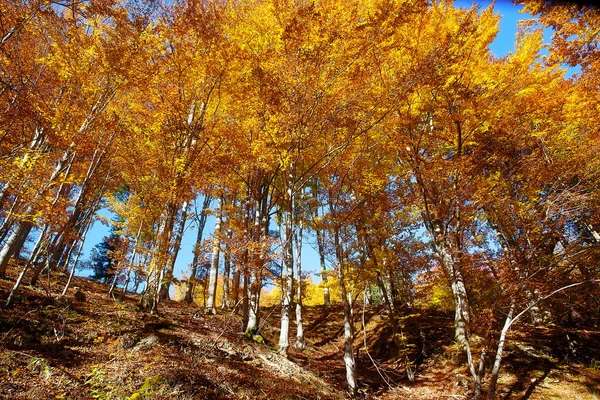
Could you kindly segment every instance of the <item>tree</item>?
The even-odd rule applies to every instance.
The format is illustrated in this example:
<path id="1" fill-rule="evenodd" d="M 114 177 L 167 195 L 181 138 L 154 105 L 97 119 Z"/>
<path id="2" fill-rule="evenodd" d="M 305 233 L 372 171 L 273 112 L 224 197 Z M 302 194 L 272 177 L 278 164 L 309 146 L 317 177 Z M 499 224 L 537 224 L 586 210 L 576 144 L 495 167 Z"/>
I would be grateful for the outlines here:
<path id="1" fill-rule="evenodd" d="M 118 267 L 121 260 L 120 254 L 120 250 L 122 246 L 122 237 L 113 231 L 109 236 L 105 236 L 100 243 L 95 246 L 91 251 L 89 261 L 85 264 L 93 271 L 89 278 L 105 283 L 109 282 L 118 272 Z"/>

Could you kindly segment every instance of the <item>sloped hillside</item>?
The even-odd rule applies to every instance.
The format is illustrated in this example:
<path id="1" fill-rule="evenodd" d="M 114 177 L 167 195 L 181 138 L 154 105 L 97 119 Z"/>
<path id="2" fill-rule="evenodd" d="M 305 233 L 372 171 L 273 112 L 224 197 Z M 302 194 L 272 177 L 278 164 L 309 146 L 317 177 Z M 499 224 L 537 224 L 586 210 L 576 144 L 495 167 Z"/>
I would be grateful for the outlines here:
<path id="1" fill-rule="evenodd" d="M 106 286 L 78 277 L 74 283 L 85 296 L 85 301 L 76 301 L 70 296 L 56 299 L 48 296 L 53 290 L 57 291 L 60 279 L 52 278 L 51 285 L 23 291 L 14 309 L 0 315 L 0 397 L 8 399 L 84 399 L 157 398 L 198 399 L 240 398 L 257 399 L 286 398 L 312 398 L 333 399 L 342 398 L 327 383 L 312 373 L 278 356 L 270 347 L 256 343 L 239 333 L 240 319 L 234 315 L 206 316 L 186 304 L 171 302 L 162 305 L 161 316 L 151 316 L 136 310 L 136 298 L 130 297 L 123 303 L 117 303 L 106 297 Z M 2 281 L 2 298 L 6 298 L 9 281 Z"/>
<path id="2" fill-rule="evenodd" d="M 0 398 L 7 399 L 304 399 L 345 399 L 345 370 L 341 359 L 342 337 L 341 311 L 335 307 L 312 307 L 305 310 L 305 328 L 308 345 L 306 350 L 290 349 L 290 360 L 284 359 L 276 353 L 279 311 L 277 307 L 262 310 L 262 344 L 240 333 L 241 319 L 230 312 L 215 316 L 204 315 L 197 307 L 175 302 L 162 303 L 160 316 L 152 316 L 136 310 L 137 296 L 128 296 L 123 304 L 107 298 L 107 286 L 82 278 L 75 278 L 74 285 L 86 298 L 75 300 L 72 289 L 64 299 L 56 296 L 67 278 L 58 274 L 45 279 L 38 288 L 23 288 L 14 308 L 0 313 Z M 402 320 L 407 346 L 399 354 L 392 341 L 392 330 L 382 309 L 372 306 L 356 309 L 356 341 L 360 394 L 363 398 L 408 399 L 470 398 L 469 382 L 462 356 L 449 342 L 452 321 L 451 316 L 429 310 Z M 569 331 L 576 348 L 570 348 L 562 330 L 549 328 L 526 327 L 512 332 L 507 348 L 506 363 L 499 384 L 501 399 L 596 399 L 600 390 L 600 333 L 596 331 Z M 410 382 L 406 377 L 403 361 L 412 359 L 416 366 L 416 381 Z M 0 280 L 0 296 L 5 300 L 13 280 Z M 476 354 L 478 340 L 474 338 Z"/>

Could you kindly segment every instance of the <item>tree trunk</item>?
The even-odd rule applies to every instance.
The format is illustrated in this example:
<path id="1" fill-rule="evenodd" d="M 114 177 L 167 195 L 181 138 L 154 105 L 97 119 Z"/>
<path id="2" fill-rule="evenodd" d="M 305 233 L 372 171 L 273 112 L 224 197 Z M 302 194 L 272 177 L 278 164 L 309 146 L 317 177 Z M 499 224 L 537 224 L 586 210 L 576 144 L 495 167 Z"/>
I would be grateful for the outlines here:
<path id="1" fill-rule="evenodd" d="M 496 386 L 499 374 L 503 353 L 503 349 L 507 332 L 511 325 L 514 311 L 515 307 L 515 303 L 511 303 L 509 311 L 506 317 L 504 325 L 500 335 L 495 358 L 491 373 L 489 386 L 488 391 L 487 400 L 494 400 L 495 396 Z"/>
<path id="2" fill-rule="evenodd" d="M 223 277 L 222 298 L 222 302 L 221 307 L 223 310 L 232 308 L 231 307 L 229 288 L 229 284 L 231 267 L 231 261 L 230 256 L 227 250 L 224 255 L 224 268 Z"/>
<path id="3" fill-rule="evenodd" d="M 350 396 L 355 397 L 357 393 L 357 387 L 356 364 L 354 356 L 353 340 L 354 336 L 353 328 L 352 313 L 351 307 L 348 300 L 348 296 L 345 283 L 345 272 L 343 252 L 339 238 L 339 229 L 337 226 L 334 235 L 336 250 L 336 257 L 338 261 L 338 274 L 344 318 L 344 359 L 348 389 Z"/>
<path id="4" fill-rule="evenodd" d="M 186 291 L 184 299 L 185 303 L 191 304 L 193 300 L 193 292 L 197 278 L 198 272 L 198 265 L 200 257 L 200 250 L 199 250 L 202 239 L 207 217 L 206 214 L 212 200 L 212 197 L 208 195 L 204 195 L 202 209 L 200 215 L 196 214 L 198 225 L 197 229 L 198 229 L 196 240 L 195 249 L 194 247 L 192 266 L 190 276 L 186 284 Z"/>
<path id="5" fill-rule="evenodd" d="M 21 284 L 25 274 L 31 266 L 33 261 L 36 257 L 40 249 L 48 227 L 49 226 L 45 225 L 37 240 L 33 250 L 30 258 L 25 265 L 22 270 L 15 283 L 12 290 L 7 299 L 6 306 L 8 308 L 12 306 L 14 302 L 14 298 Z"/>
<path id="6" fill-rule="evenodd" d="M 34 226 L 33 224 L 27 223 L 26 224 L 26 225 L 22 232 L 21 232 L 15 245 L 15 249 L 14 254 L 11 255 L 16 259 L 20 258 L 20 256 L 21 252 L 25 245 L 26 241 Z"/>
<path id="7" fill-rule="evenodd" d="M 282 223 L 283 223 L 282 254 L 285 272 L 283 280 L 285 286 L 282 288 L 283 300 L 281 315 L 280 333 L 279 342 L 279 353 L 287 357 L 287 352 L 289 345 L 289 335 L 291 308 L 293 299 L 293 242 L 292 219 L 291 213 L 288 209 L 283 212 Z"/>
<path id="8" fill-rule="evenodd" d="M 143 218 L 139 226 L 134 242 L 132 253 L 129 264 L 127 267 L 126 278 L 123 289 L 119 297 L 119 301 L 123 301 L 125 295 L 127 291 L 128 286 L 130 282 L 131 274 L 135 262 L 135 258 L 137 253 L 137 248 L 141 234 L 142 229 L 144 221 L 143 222 Z"/>
<path id="9" fill-rule="evenodd" d="M 330 296 L 329 287 L 327 286 L 328 282 L 326 266 L 325 260 L 324 239 L 323 233 L 318 229 L 316 229 L 316 233 L 317 239 L 318 249 L 321 271 L 321 277 L 323 285 L 324 301 L 324 305 L 328 307 L 330 306 Z"/>
<path id="10" fill-rule="evenodd" d="M 481 394 L 483 380 L 485 373 L 485 363 L 486 351 L 486 347 L 484 346 L 481 353 L 479 362 L 478 371 L 475 382 L 474 400 L 478 400 L 480 398 Z"/>
<path id="11" fill-rule="evenodd" d="M 161 282 L 164 276 L 164 272 L 168 258 L 168 252 L 174 216 L 173 207 L 168 206 L 161 218 L 151 256 L 146 288 L 143 295 L 140 300 L 140 307 L 145 310 L 150 309 L 150 314 L 156 314 L 159 300 L 159 290 Z"/>
<path id="12" fill-rule="evenodd" d="M 260 292 L 262 288 L 262 284 L 259 279 L 259 277 L 255 276 L 252 281 L 250 285 L 249 307 L 248 318 L 248 324 L 246 332 L 252 335 L 259 334 L 259 312 L 258 312 L 260 296 Z"/>
<path id="13" fill-rule="evenodd" d="M 248 330 L 249 322 L 249 313 L 250 315 L 249 306 L 249 298 L 248 294 L 249 290 L 249 279 L 246 271 L 244 271 L 242 278 L 243 281 L 242 286 L 242 332 L 246 332 Z"/>
<path id="14" fill-rule="evenodd" d="M 344 317 L 344 353 L 343 357 L 345 366 L 346 374 L 347 386 L 350 397 L 356 397 L 358 385 L 356 373 L 356 363 L 354 353 L 353 341 L 354 337 L 352 305 L 350 303 L 346 286 L 345 267 L 345 252 L 342 244 L 340 240 L 340 233 L 341 225 L 337 224 L 333 229 L 333 234 L 335 254 L 338 265 L 337 273 L 339 282 L 343 313 Z M 337 221 L 339 217 L 334 206 L 334 201 L 331 191 L 329 193 L 329 209 L 333 221 Z"/>
<path id="15" fill-rule="evenodd" d="M 217 206 L 217 213 L 214 232 L 214 240 L 212 252 L 211 266 L 209 278 L 208 291 L 208 296 L 205 308 L 205 313 L 215 314 L 217 313 L 216 306 L 216 293 L 218 278 L 218 274 L 220 251 L 220 242 L 223 206 L 223 196 L 219 196 Z"/>
<path id="16" fill-rule="evenodd" d="M 297 285 L 296 302 L 296 319 L 297 331 L 295 347 L 302 350 L 306 348 L 303 329 L 302 312 L 302 262 L 301 264 L 302 236 L 303 232 L 302 222 L 299 222 L 298 227 L 298 231 L 295 236 L 296 244 L 296 265 L 298 281 Z"/>
<path id="17" fill-rule="evenodd" d="M 115 288 L 117 284 L 118 279 L 121 272 L 120 262 L 119 264 L 118 261 L 115 265 L 114 271 L 114 275 L 112 280 L 111 283 L 108 294 L 109 298 L 113 298 L 113 293 Z"/>
<path id="18" fill-rule="evenodd" d="M 160 292 L 160 296 L 161 300 L 169 300 L 169 294 L 170 286 L 177 257 L 181 246 L 181 242 L 183 235 L 187 218 L 188 201 L 184 201 L 181 207 L 180 223 L 176 232 L 175 233 L 174 242 L 171 251 L 171 255 L 165 274 L 166 279 L 161 283 Z"/>
<path id="19" fill-rule="evenodd" d="M 436 246 L 439 258 L 441 259 L 442 265 L 449 278 L 455 307 L 455 317 L 454 328 L 455 326 L 454 338 L 455 342 L 460 346 L 464 348 L 468 337 L 468 326 L 470 318 L 470 314 L 467 293 L 461 271 L 459 270 L 453 257 L 445 246 L 440 240 L 436 240 Z"/>
<path id="20" fill-rule="evenodd" d="M 9 233 L 14 222 L 12 216 L 14 212 L 15 208 L 18 204 L 18 199 L 15 199 L 12 203 L 11 207 L 9 211 L 5 212 L 4 218 L 0 227 L 0 243 L 3 243 Z"/>
<path id="21" fill-rule="evenodd" d="M 0 279 L 5 279 L 7 266 L 10 259 L 16 252 L 20 250 L 20 245 L 22 236 L 30 231 L 32 225 L 28 222 L 22 221 L 16 223 L 11 233 L 0 251 Z M 29 214 L 33 211 L 33 207 L 30 204 L 25 211 L 25 214 Z"/>
<path id="22" fill-rule="evenodd" d="M 91 221 L 89 221 L 81 238 L 78 250 L 70 272 L 68 280 L 63 290 L 62 295 L 65 296 L 69 287 L 75 272 L 85 241 L 88 232 L 91 225 Z"/>
<path id="23" fill-rule="evenodd" d="M 233 274 L 232 291 L 233 299 L 232 303 L 234 308 L 234 312 L 237 312 L 239 305 L 240 280 L 241 276 L 240 275 L 239 267 L 235 266 L 234 267 L 235 269 Z"/>
<path id="24" fill-rule="evenodd" d="M 42 144 L 45 138 L 43 132 L 44 134 L 44 129 L 39 127 L 35 128 L 33 137 L 28 147 L 29 151 L 25 153 L 20 163 L 19 168 L 22 168 L 26 166 L 32 154 L 38 149 L 42 147 Z M 0 210 L 2 209 L 7 196 L 8 190 L 11 185 L 13 178 L 11 177 L 3 186 L 0 190 Z"/>

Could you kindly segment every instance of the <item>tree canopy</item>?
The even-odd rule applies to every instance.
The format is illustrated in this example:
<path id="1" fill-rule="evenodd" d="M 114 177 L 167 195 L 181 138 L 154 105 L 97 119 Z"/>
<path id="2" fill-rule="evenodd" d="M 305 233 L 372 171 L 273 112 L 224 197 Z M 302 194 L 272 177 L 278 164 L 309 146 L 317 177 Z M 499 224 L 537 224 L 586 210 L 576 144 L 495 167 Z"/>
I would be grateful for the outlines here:
<path id="1" fill-rule="evenodd" d="M 97 278 L 122 276 L 128 285 L 131 273 L 145 280 L 142 307 L 157 312 L 159 301 L 167 299 L 183 231 L 192 222 L 200 228 L 188 289 L 201 279 L 208 307 L 240 307 L 246 332 L 259 333 L 261 287 L 268 279 L 277 283 L 282 306 L 280 351 L 286 355 L 292 304 L 302 305 L 302 291 L 309 287 L 313 304 L 315 287 L 299 285 L 302 237 L 318 241 L 325 287 L 329 275 L 344 310 L 346 346 L 344 356 L 350 393 L 357 390 L 353 352 L 353 306 L 358 299 L 378 298 L 394 319 L 445 293 L 455 313 L 454 340 L 464 349 L 475 386 L 481 391 L 484 370 L 476 370 L 469 337 L 481 335 L 496 355 L 490 386 L 492 395 L 506 330 L 523 315 L 537 322 L 567 323 L 570 310 L 597 310 L 600 238 L 600 175 L 598 10 L 583 6 L 533 0 L 519 0 L 537 18 L 519 28 L 514 53 L 498 58 L 488 49 L 499 30 L 500 17 L 491 6 L 462 8 L 446 0 L 299 1 L 291 0 L 215 1 L 103 1 L 63 2 L 2 1 L 0 23 L 0 277 L 5 278 L 8 262 L 20 255 L 28 238 L 35 241 L 24 270 L 34 270 L 33 284 L 41 269 L 69 268 L 98 208 L 109 207 L 119 218 L 119 230 L 101 244 L 93 258 Z M 215 235 L 207 241 L 201 237 L 207 214 L 216 215 Z M 551 43 L 541 41 L 544 26 L 555 30 Z M 580 72 L 567 79 L 564 65 L 580 66 Z M 205 198 L 203 210 L 192 211 L 193 200 Z M 407 377 L 414 376 L 409 361 L 405 362 Z"/>

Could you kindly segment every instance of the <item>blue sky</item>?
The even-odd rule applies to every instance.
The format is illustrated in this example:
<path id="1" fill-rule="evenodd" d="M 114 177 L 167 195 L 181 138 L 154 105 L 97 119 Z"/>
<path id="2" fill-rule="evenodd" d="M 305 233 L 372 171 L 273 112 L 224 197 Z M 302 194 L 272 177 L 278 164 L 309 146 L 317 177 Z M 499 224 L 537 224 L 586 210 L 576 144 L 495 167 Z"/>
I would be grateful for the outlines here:
<path id="1" fill-rule="evenodd" d="M 496 38 L 489 48 L 498 58 L 514 51 L 515 36 L 519 20 L 532 18 L 528 14 L 518 13 L 521 8 L 506 0 L 497 0 L 494 7 L 495 11 L 501 15 L 500 30 Z M 195 226 L 188 226 L 186 230 L 176 264 L 175 276 L 179 278 L 187 271 L 192 260 L 192 251 L 195 243 L 196 231 Z M 314 237 L 304 239 L 302 255 L 303 270 L 318 272 L 320 268 Z M 89 255 L 90 251 L 109 232 L 109 228 L 97 221 L 89 232 L 83 248 L 85 250 L 80 260 L 85 260 Z M 212 234 L 214 223 L 214 218 L 209 218 L 204 234 L 205 238 Z M 455 2 L 455 6 L 470 8 L 473 2 L 461 0 Z M 477 4 L 484 8 L 490 5 L 490 1 L 478 1 Z M 550 41 L 551 31 L 547 30 L 544 35 L 545 41 Z M 101 209 L 100 214 L 110 218 L 110 213 Z M 320 277 L 313 275 L 313 281 L 318 282 Z M 83 275 L 90 273 L 83 270 Z"/>

